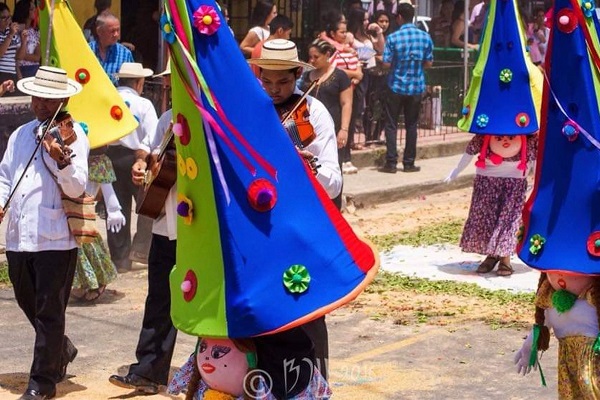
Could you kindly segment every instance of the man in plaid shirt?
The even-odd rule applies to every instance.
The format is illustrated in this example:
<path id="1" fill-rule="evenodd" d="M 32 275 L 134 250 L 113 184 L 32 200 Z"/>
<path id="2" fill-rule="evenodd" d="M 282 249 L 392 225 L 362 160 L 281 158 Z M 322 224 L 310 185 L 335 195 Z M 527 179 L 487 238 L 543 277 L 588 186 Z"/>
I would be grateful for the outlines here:
<path id="1" fill-rule="evenodd" d="M 431 67 L 433 60 L 433 43 L 429 34 L 418 29 L 412 22 L 415 14 L 414 7 L 409 3 L 399 3 L 398 8 L 398 23 L 400 27 L 386 39 L 383 61 L 383 66 L 390 69 L 388 75 L 388 86 L 390 91 L 385 104 L 385 112 L 386 164 L 378 170 L 381 172 L 396 173 L 398 157 L 397 144 L 397 129 L 398 119 L 401 109 L 404 113 L 404 118 L 406 133 L 406 140 L 403 157 L 404 172 L 418 172 L 421 167 L 415 166 L 417 133 L 417 124 L 420 111 L 422 94 L 425 90 L 425 82 L 424 69 Z"/>
<path id="2" fill-rule="evenodd" d="M 105 11 L 96 18 L 96 31 L 99 39 L 92 41 L 89 45 L 92 50 L 105 71 L 115 86 L 118 84 L 118 79 L 116 76 L 124 62 L 134 62 L 131 51 L 123 45 L 117 42 L 120 38 L 120 23 L 117 17 L 108 11 Z"/>

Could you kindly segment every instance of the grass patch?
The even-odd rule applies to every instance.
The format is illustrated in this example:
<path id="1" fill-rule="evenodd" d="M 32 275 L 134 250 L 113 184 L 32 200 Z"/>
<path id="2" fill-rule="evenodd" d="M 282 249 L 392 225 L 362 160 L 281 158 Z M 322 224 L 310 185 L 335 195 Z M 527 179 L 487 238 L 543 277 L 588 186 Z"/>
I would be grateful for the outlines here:
<path id="1" fill-rule="evenodd" d="M 2 262 L 0 262 L 0 284 L 10 284 L 10 282 L 8 272 L 8 265 L 6 261 Z"/>
<path id="2" fill-rule="evenodd" d="M 425 294 L 443 294 L 476 297 L 485 300 L 491 301 L 499 305 L 504 305 L 509 304 L 526 308 L 530 308 L 534 301 L 535 293 L 518 293 L 505 290 L 491 290 L 483 288 L 473 283 L 458 282 L 443 280 L 436 281 L 425 278 L 411 277 L 384 271 L 380 271 L 372 283 L 364 290 L 368 293 L 384 294 L 390 291 L 410 291 Z"/>
<path id="3" fill-rule="evenodd" d="M 424 246 L 445 243 L 451 243 L 458 244 L 461 236 L 464 224 L 464 220 L 460 219 L 455 219 L 437 224 L 431 224 L 420 228 L 415 231 L 404 231 L 381 235 L 377 235 L 369 236 L 368 239 L 372 242 L 382 251 L 386 251 L 397 245 Z"/>

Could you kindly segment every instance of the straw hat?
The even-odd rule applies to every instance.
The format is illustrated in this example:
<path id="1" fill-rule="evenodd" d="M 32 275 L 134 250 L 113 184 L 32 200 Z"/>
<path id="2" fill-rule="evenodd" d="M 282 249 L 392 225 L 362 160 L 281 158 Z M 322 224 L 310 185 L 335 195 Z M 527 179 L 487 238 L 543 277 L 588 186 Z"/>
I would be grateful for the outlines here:
<path id="1" fill-rule="evenodd" d="M 255 65 L 263 69 L 272 70 L 286 70 L 301 67 L 307 70 L 311 70 L 315 68 L 312 65 L 299 61 L 297 48 L 294 42 L 283 39 L 274 39 L 264 43 L 262 49 L 260 58 L 253 58 L 248 60 L 248 63 Z"/>
<path id="2" fill-rule="evenodd" d="M 119 78 L 143 78 L 151 76 L 155 72 L 148 68 L 143 68 L 143 65 L 140 63 L 132 63 L 126 62 L 121 65 L 119 72 L 115 76 Z"/>
<path id="3" fill-rule="evenodd" d="M 57 99 L 68 98 L 82 91 L 82 86 L 75 81 L 68 78 L 65 70 L 48 66 L 40 66 L 37 71 L 34 77 L 30 77 L 22 79 L 17 82 L 17 87 L 20 91 L 29 95 L 42 98 Z"/>
<path id="4" fill-rule="evenodd" d="M 153 75 L 153 78 L 171 74 L 170 64 L 171 62 L 170 57 L 166 65 L 165 70 L 164 70 L 160 73 Z"/>

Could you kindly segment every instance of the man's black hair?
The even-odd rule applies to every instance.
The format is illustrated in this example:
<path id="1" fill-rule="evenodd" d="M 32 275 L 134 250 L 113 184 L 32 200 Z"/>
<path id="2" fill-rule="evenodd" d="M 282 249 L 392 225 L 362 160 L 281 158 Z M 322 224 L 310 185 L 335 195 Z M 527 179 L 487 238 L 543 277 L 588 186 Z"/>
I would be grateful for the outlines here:
<path id="1" fill-rule="evenodd" d="M 403 3 L 405 2 L 398 4 L 397 11 L 399 16 L 401 16 L 404 23 L 412 23 L 415 15 L 415 10 L 413 5 L 409 3 Z"/>
<path id="2" fill-rule="evenodd" d="M 273 18 L 269 24 L 270 34 L 274 35 L 280 27 L 284 31 L 293 29 L 294 25 L 290 18 L 281 14 L 279 14 Z"/>

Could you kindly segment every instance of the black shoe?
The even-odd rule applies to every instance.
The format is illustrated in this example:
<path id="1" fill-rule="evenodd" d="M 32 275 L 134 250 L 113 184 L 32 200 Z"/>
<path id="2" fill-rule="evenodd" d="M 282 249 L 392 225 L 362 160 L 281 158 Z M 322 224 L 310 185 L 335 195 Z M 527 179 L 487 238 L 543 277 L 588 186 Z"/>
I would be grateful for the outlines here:
<path id="1" fill-rule="evenodd" d="M 113 259 L 113 262 L 119 274 L 120 273 L 126 273 L 132 270 L 132 261 L 128 259 L 123 259 L 125 260 L 120 260 L 114 261 Z"/>
<path id="2" fill-rule="evenodd" d="M 54 391 L 50 393 L 46 394 L 42 394 L 42 393 L 34 389 L 29 389 L 25 391 L 25 393 L 17 400 L 43 400 L 50 399 L 54 398 L 56 394 L 56 390 L 54 388 Z"/>
<path id="3" fill-rule="evenodd" d="M 116 375 L 110 376 L 109 381 L 113 384 L 120 387 L 130 389 L 134 389 L 138 392 L 141 392 L 147 394 L 158 394 L 158 384 L 147 379 L 132 373 L 130 373 L 124 376 Z"/>
<path id="4" fill-rule="evenodd" d="M 403 172 L 419 172 L 421 169 L 421 167 L 413 165 L 405 165 L 403 169 Z"/>
<path id="5" fill-rule="evenodd" d="M 379 172 L 396 174 L 395 173 L 397 172 L 397 168 L 396 166 L 388 165 L 384 165 L 378 169 Z"/>
<path id="6" fill-rule="evenodd" d="M 62 382 L 66 378 L 67 368 L 68 364 L 74 360 L 78 354 L 78 350 L 70 340 L 69 338 L 65 336 L 65 340 L 66 342 L 65 347 L 63 351 L 61 368 L 59 373 L 58 382 Z"/>

